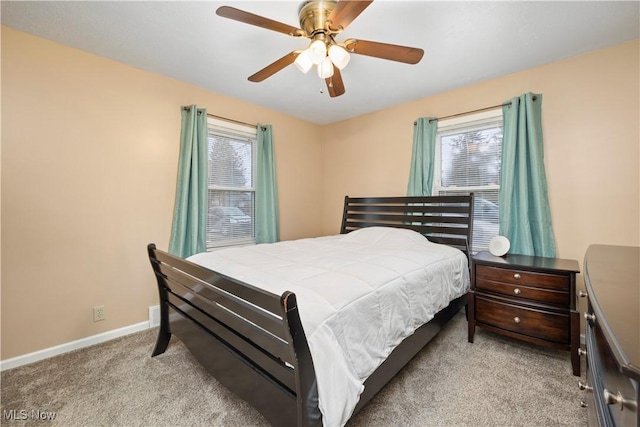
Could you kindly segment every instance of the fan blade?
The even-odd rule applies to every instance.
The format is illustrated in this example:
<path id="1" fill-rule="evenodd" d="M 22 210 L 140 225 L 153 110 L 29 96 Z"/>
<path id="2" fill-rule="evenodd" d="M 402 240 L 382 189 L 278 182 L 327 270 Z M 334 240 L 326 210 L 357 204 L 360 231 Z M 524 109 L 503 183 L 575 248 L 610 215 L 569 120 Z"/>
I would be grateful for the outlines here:
<path id="1" fill-rule="evenodd" d="M 333 76 L 325 79 L 330 96 L 331 97 L 336 97 L 341 95 L 345 93 L 345 90 L 340 71 L 334 64 L 334 72 Z"/>
<path id="2" fill-rule="evenodd" d="M 404 46 L 382 43 L 363 40 L 351 39 L 345 42 L 345 49 L 352 53 L 375 57 L 395 61 L 411 64 L 416 64 L 422 59 L 424 52 L 422 49 Z"/>
<path id="3" fill-rule="evenodd" d="M 257 72 L 248 78 L 249 81 L 256 82 L 260 82 L 264 80 L 279 71 L 283 69 L 294 62 L 296 57 L 298 56 L 299 52 L 295 51 L 289 53 L 281 58 L 270 64 L 261 70 Z"/>
<path id="4" fill-rule="evenodd" d="M 336 5 L 327 19 L 331 22 L 331 29 L 338 30 L 341 26 L 343 30 L 368 7 L 373 1 L 363 1 L 357 0 L 353 1 L 345 0 L 341 0 Z"/>
<path id="5" fill-rule="evenodd" d="M 223 6 L 216 9 L 216 14 L 222 17 L 253 25 L 292 36 L 301 36 L 304 34 L 302 30 L 298 28 L 264 17 L 247 12 L 228 6 Z"/>

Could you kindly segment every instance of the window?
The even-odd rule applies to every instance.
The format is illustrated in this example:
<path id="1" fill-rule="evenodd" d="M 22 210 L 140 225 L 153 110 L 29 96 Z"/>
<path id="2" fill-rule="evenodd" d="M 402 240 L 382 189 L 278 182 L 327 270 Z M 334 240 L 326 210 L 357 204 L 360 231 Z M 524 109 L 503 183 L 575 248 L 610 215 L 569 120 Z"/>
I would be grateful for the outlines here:
<path id="1" fill-rule="evenodd" d="M 445 195 L 468 194 L 472 191 L 475 195 L 473 233 L 471 247 L 472 252 L 488 249 L 489 241 L 499 233 L 499 218 L 498 213 L 502 139 L 503 135 L 502 112 L 500 108 L 491 111 L 439 122 L 436 149 L 436 166 L 434 180 L 434 194 Z"/>
<path id="2" fill-rule="evenodd" d="M 207 223 L 207 249 L 223 246 L 251 244 L 255 242 L 255 208 L 255 190 L 254 175 L 256 160 L 256 128 L 228 122 L 208 117 L 208 162 L 209 166 L 208 181 L 208 195 L 209 199 Z"/>

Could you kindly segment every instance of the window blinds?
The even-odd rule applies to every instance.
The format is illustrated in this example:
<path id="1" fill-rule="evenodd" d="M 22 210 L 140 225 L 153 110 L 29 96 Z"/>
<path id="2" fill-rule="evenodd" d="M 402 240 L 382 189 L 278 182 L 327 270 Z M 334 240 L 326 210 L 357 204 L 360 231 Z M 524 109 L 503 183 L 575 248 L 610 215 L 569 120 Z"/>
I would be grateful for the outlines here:
<path id="1" fill-rule="evenodd" d="M 493 116 L 479 120 L 469 120 L 439 127 L 438 136 L 438 170 L 434 182 L 435 194 L 451 195 L 475 193 L 472 251 L 486 250 L 491 239 L 499 234 L 499 219 L 498 214 L 502 137 L 503 129 L 501 116 L 497 117 Z"/>
<path id="2" fill-rule="evenodd" d="M 256 128 L 238 125 L 210 119 L 208 144 L 209 166 L 208 180 L 209 196 L 207 227 L 207 248 L 223 246 L 255 243 L 255 185 L 254 180 L 256 140 Z"/>

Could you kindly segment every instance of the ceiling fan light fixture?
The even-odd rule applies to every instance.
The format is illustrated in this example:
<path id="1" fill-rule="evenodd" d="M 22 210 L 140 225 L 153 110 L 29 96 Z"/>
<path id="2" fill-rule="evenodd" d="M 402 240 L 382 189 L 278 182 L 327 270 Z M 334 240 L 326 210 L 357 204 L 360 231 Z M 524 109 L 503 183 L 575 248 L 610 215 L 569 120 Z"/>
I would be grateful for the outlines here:
<path id="1" fill-rule="evenodd" d="M 308 40 L 309 46 L 304 50 L 296 50 L 287 54 L 247 78 L 252 82 L 260 82 L 295 62 L 297 68 L 306 73 L 316 64 L 319 76 L 325 79 L 331 98 L 345 94 L 341 71 L 350 61 L 350 54 L 357 54 L 409 64 L 417 64 L 422 59 L 424 51 L 418 48 L 354 39 L 350 39 L 338 44 L 334 37 L 339 34 L 373 2 L 369 0 L 306 0 L 298 11 L 300 26 L 299 28 L 229 6 L 221 6 L 215 11 L 218 16 L 263 28 L 295 37 L 301 37 Z"/>
<path id="2" fill-rule="evenodd" d="M 314 65 L 312 61 L 308 50 L 303 50 L 295 59 L 294 63 L 298 69 L 302 72 L 306 74 L 312 67 Z"/>
<path id="3" fill-rule="evenodd" d="M 323 61 L 327 54 L 327 51 L 325 43 L 323 40 L 314 40 L 310 45 L 307 50 L 309 52 L 309 56 L 311 60 L 314 64 L 319 64 Z"/>
<path id="4" fill-rule="evenodd" d="M 333 68 L 333 64 L 330 59 L 329 57 L 325 57 L 320 63 L 317 67 L 318 70 L 318 74 L 320 78 L 325 79 L 333 76 L 334 73 Z"/>
<path id="5" fill-rule="evenodd" d="M 343 47 L 333 44 L 335 45 L 331 45 L 328 51 L 328 55 L 332 62 L 338 69 L 342 70 L 347 65 L 350 60 L 350 55 Z"/>

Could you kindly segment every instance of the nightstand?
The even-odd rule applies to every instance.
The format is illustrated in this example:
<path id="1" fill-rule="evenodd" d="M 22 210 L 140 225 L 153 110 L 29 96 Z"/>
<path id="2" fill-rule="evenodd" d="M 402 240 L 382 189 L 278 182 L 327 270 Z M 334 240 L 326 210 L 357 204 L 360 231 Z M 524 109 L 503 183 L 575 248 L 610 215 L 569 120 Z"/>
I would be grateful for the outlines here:
<path id="1" fill-rule="evenodd" d="M 580 376 L 580 358 L 578 351 L 580 344 L 580 318 L 576 303 L 575 283 L 580 264 L 574 260 L 518 255 L 494 256 L 487 252 L 481 252 L 471 257 L 471 290 L 468 295 L 468 341 L 472 343 L 476 327 L 538 345 L 571 351 L 571 360 L 574 375 Z"/>

